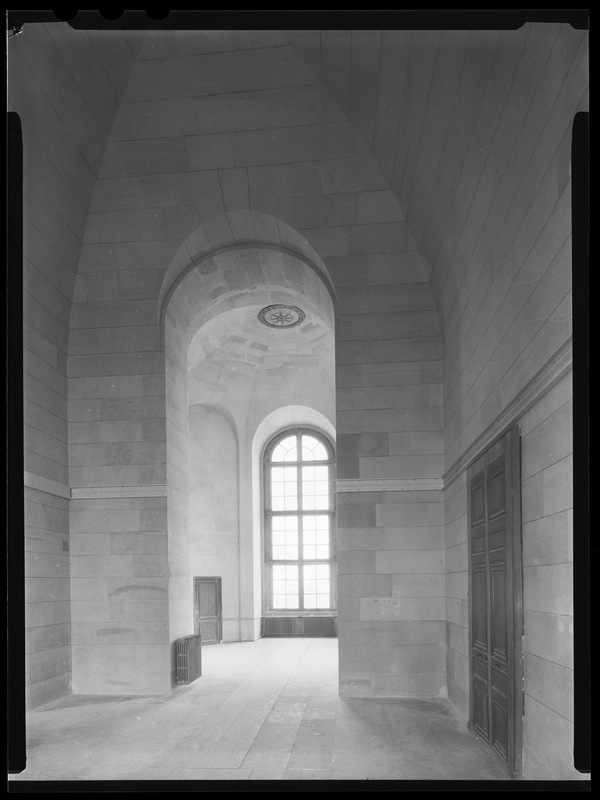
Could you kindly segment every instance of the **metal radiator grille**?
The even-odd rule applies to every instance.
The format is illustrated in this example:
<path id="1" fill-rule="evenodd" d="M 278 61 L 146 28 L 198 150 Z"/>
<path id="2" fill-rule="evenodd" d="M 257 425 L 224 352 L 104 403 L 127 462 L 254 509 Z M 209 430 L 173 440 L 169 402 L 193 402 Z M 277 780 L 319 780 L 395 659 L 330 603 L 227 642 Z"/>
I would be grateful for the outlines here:
<path id="1" fill-rule="evenodd" d="M 190 635 L 176 640 L 176 671 L 177 683 L 189 684 L 201 676 L 201 639 L 200 635 Z"/>
<path id="2" fill-rule="evenodd" d="M 266 615 L 263 619 L 263 636 L 282 636 L 286 637 L 295 636 L 330 636 L 332 637 L 337 635 L 337 617 L 331 616 L 318 616 L 313 617 L 293 616 L 272 617 Z"/>

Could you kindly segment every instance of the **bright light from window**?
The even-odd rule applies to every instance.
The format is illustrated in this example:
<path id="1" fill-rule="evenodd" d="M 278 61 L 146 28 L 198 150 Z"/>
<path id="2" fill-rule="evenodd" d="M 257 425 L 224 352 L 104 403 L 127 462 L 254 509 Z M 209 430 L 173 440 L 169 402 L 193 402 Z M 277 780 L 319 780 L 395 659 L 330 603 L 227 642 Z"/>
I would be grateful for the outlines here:
<path id="1" fill-rule="evenodd" d="M 332 545 L 331 538 L 333 509 L 332 498 L 332 457 L 325 441 L 313 435 L 298 431 L 286 435 L 275 444 L 266 463 L 267 487 L 266 505 L 267 525 L 266 560 L 270 576 L 271 610 L 323 610 L 332 608 Z"/>

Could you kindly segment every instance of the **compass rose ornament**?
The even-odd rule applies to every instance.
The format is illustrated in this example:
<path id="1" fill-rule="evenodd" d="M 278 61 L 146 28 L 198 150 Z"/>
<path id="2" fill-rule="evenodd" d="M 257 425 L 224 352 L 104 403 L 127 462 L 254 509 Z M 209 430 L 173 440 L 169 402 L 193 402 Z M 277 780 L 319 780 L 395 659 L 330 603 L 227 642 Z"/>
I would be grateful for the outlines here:
<path id="1" fill-rule="evenodd" d="M 305 318 L 305 313 L 299 308 L 295 306 L 279 304 L 274 304 L 266 307 L 261 310 L 258 315 L 259 320 L 264 324 L 270 327 L 277 328 L 286 328 L 295 326 L 301 323 Z"/>

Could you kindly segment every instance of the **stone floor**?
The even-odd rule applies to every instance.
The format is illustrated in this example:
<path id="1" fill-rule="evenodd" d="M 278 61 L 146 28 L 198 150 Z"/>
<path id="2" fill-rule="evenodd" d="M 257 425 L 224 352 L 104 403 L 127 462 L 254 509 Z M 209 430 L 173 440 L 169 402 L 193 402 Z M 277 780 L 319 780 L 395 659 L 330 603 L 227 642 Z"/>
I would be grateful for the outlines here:
<path id="1" fill-rule="evenodd" d="M 22 774 L 10 776 L 10 781 L 183 780 L 245 780 L 318 779 L 365 780 L 504 780 L 504 773 L 467 730 L 464 722 L 445 699 L 367 699 L 339 698 L 337 691 L 337 639 L 263 639 L 257 642 L 225 644 L 202 648 L 203 674 L 194 684 L 178 687 L 169 697 L 69 697 L 31 713 L 27 721 L 27 768 Z"/>

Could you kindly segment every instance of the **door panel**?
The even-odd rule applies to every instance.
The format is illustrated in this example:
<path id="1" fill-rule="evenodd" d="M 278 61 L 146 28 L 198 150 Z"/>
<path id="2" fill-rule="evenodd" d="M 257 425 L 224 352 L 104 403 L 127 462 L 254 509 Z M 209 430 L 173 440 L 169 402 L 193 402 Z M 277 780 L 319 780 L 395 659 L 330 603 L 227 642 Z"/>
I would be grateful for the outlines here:
<path id="1" fill-rule="evenodd" d="M 474 714 L 473 725 L 475 732 L 481 736 L 487 742 L 488 740 L 488 698 L 487 691 L 483 691 L 478 687 L 484 684 L 474 685 L 473 687 L 474 703 Z"/>
<path id="2" fill-rule="evenodd" d="M 216 577 L 205 578 L 197 577 L 194 581 L 194 605 L 195 633 L 200 634 L 202 644 L 220 643 L 222 637 L 221 592 L 221 579 Z"/>
<path id="3" fill-rule="evenodd" d="M 488 491 L 489 505 L 488 518 L 492 519 L 506 512 L 505 475 L 505 464 L 503 458 L 491 466 L 488 472 Z"/>
<path id="4" fill-rule="evenodd" d="M 485 516 L 484 488 L 483 483 L 483 474 L 481 474 L 472 481 L 472 488 L 471 492 L 472 500 L 472 514 L 471 525 L 474 526 L 484 522 Z"/>
<path id="5" fill-rule="evenodd" d="M 494 732 L 492 742 L 492 746 L 494 750 L 500 757 L 503 762 L 508 762 L 508 756 L 507 744 L 508 740 L 508 716 L 504 702 L 500 703 L 493 700 L 492 705 L 492 731 Z"/>
<path id="6" fill-rule="evenodd" d="M 467 471 L 469 507 L 469 550 L 471 682 L 470 727 L 488 744 L 513 778 L 519 775 L 521 760 L 522 690 L 521 636 L 522 629 L 519 436 L 518 429 L 513 429 L 488 449 Z"/>
<path id="7" fill-rule="evenodd" d="M 481 649 L 483 657 L 486 655 L 487 647 L 487 614 L 486 581 L 485 566 L 481 567 L 474 566 L 472 578 L 473 610 L 472 620 L 473 634 L 473 646 Z"/>
<path id="8" fill-rule="evenodd" d="M 501 558 L 504 559 L 506 532 L 503 526 L 501 530 L 493 531 L 491 525 L 488 540 L 488 551 L 490 555 L 501 552 Z M 482 544 L 485 546 L 485 539 Z"/>
<path id="9" fill-rule="evenodd" d="M 508 656 L 506 636 L 507 630 L 506 609 L 507 605 L 506 588 L 506 571 L 504 563 L 491 565 L 491 610 L 492 622 L 490 634 L 491 654 L 492 659 L 499 661 L 506 665 Z"/>

